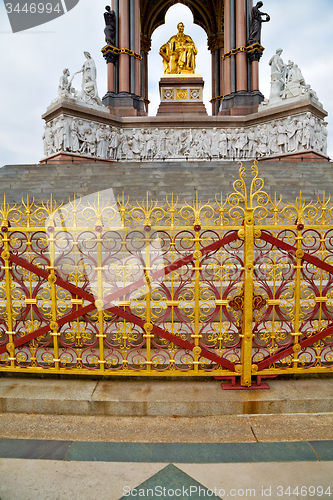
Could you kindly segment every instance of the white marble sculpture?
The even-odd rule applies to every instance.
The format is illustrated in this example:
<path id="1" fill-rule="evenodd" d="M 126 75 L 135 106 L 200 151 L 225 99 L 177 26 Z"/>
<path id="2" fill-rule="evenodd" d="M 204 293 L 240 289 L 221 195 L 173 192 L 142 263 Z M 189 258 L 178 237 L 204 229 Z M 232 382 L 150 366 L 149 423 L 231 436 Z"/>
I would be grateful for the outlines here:
<path id="1" fill-rule="evenodd" d="M 60 101 L 67 100 L 75 101 L 78 104 L 82 106 L 102 110 L 108 112 L 108 108 L 104 107 L 98 94 L 97 85 L 97 72 L 95 63 L 89 52 L 84 52 L 86 60 L 80 70 L 74 73 L 70 79 L 70 73 L 69 69 L 65 68 L 62 75 L 59 80 L 58 89 L 58 97 L 52 101 L 48 109 Z M 72 84 L 74 77 L 82 72 L 81 91 L 76 91 Z"/>
<path id="2" fill-rule="evenodd" d="M 109 160 L 138 161 L 165 160 L 182 160 L 186 159 L 208 161 L 213 159 L 232 160 L 240 160 L 272 157 L 286 154 L 313 151 L 326 155 L 327 151 L 327 123 L 309 112 L 269 121 L 248 127 L 212 128 L 185 128 L 181 127 L 172 129 L 164 128 L 121 128 L 65 115 L 61 115 L 46 124 L 43 137 L 45 158 L 59 151 Z"/>
<path id="3" fill-rule="evenodd" d="M 309 98 L 317 104 L 322 106 L 318 99 L 317 95 L 313 90 L 310 85 L 306 84 L 303 74 L 297 64 L 290 60 L 285 64 L 281 56 L 283 51 L 281 48 L 276 50 L 276 52 L 270 59 L 269 64 L 271 67 L 271 79 L 269 100 L 264 100 L 259 107 L 259 111 L 267 108 L 280 105 L 291 99 L 298 100 L 305 98 Z"/>
<path id="4" fill-rule="evenodd" d="M 74 77 L 74 74 L 70 80 L 69 81 L 70 73 L 69 71 L 66 67 L 63 71 L 63 74 L 60 78 L 58 88 L 58 98 L 67 97 L 74 98 L 77 94 L 75 90 L 72 86 L 72 82 Z"/>
<path id="5" fill-rule="evenodd" d="M 89 52 L 84 52 L 86 59 L 81 69 L 74 74 L 82 73 L 82 78 L 81 91 L 78 95 L 78 98 L 85 102 L 89 104 L 93 104 L 102 105 L 101 99 L 98 94 L 97 85 L 97 72 L 95 63 Z"/>
<path id="6" fill-rule="evenodd" d="M 43 136 L 44 152 L 45 157 L 46 157 L 54 153 L 55 149 L 54 142 L 54 135 L 51 122 L 47 123 L 46 123 L 44 132 Z"/>

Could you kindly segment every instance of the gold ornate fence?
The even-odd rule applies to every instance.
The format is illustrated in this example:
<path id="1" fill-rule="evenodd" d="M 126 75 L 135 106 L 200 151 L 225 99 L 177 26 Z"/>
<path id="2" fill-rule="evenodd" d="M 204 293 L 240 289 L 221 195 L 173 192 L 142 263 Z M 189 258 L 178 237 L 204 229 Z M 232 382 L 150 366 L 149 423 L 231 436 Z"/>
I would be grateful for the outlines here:
<path id="1" fill-rule="evenodd" d="M 125 198 L 114 200 L 111 189 L 84 199 L 75 199 L 64 206 L 58 206 L 53 199 L 39 207 L 28 199 L 20 207 L 1 204 L 0 268 L 0 371 L 39 373 L 73 373 L 78 374 L 158 376 L 210 376 L 239 379 L 242 386 L 251 386 L 252 378 L 291 373 L 320 373 L 333 371 L 333 203 L 324 194 L 314 202 L 305 203 L 301 194 L 295 203 L 286 203 L 275 196 L 273 201 L 264 190 L 264 185 L 255 163 L 248 179 L 242 166 L 232 193 L 213 202 L 180 203 L 171 196 L 162 204 L 147 199 L 133 205 Z"/>

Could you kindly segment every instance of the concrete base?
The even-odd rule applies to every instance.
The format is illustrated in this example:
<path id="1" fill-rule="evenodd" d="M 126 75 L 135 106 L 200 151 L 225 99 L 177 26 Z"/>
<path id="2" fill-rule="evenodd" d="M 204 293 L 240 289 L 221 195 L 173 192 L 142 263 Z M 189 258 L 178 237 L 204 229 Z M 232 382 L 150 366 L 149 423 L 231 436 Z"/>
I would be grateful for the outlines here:
<path id="1" fill-rule="evenodd" d="M 333 411 L 333 378 L 309 378 L 294 380 L 269 380 L 270 390 L 260 391 L 223 391 L 218 380 L 154 380 L 145 378 L 140 380 L 112 380 L 104 381 L 82 380 L 17 378 L 5 377 L 0 380 L 0 412 L 29 413 L 60 415 L 82 415 L 171 417 L 197 417 L 254 414 L 328 413 Z"/>
<path id="2" fill-rule="evenodd" d="M 66 164 L 73 163 L 83 163 L 92 162 L 105 163 L 107 164 L 115 162 L 108 159 L 97 158 L 93 158 L 90 156 L 77 153 L 77 154 L 73 153 L 59 152 L 40 160 L 40 164 L 57 164 L 68 163 Z"/>
<path id="3" fill-rule="evenodd" d="M 67 100 L 60 101 L 51 106 L 43 116 L 44 120 L 53 127 L 56 119 L 64 120 L 67 124 L 68 134 L 74 120 L 76 120 L 80 135 L 79 144 L 76 148 L 82 148 L 82 138 L 88 129 L 95 130 L 99 126 L 115 127 L 119 138 L 122 130 L 128 135 L 128 129 L 140 131 L 145 130 L 152 134 L 152 138 L 154 142 L 155 158 L 159 159 L 156 137 L 156 129 L 159 131 L 167 129 L 173 134 L 175 128 L 179 133 L 182 129 L 190 138 L 191 131 L 200 133 L 204 128 L 211 139 L 213 130 L 230 129 L 236 134 L 236 129 L 245 128 L 248 132 L 253 127 L 270 124 L 274 120 L 282 120 L 288 117 L 304 117 L 307 112 L 316 120 L 323 120 L 328 113 L 309 99 L 304 99 L 291 105 L 285 104 L 271 110 L 266 109 L 256 113 L 237 115 L 235 106 L 228 110 L 229 116 L 208 116 L 204 104 L 198 99 L 190 100 L 191 90 L 195 90 L 194 86 L 203 83 L 202 78 L 198 77 L 187 77 L 188 84 L 185 89 L 183 83 L 184 78 L 169 78 L 168 82 L 175 80 L 179 87 L 173 89 L 175 98 L 161 103 L 157 116 L 143 116 L 142 107 L 144 103 L 142 99 L 124 92 L 121 96 L 110 93 L 108 98 L 110 106 L 97 109 L 79 105 Z M 128 161 L 124 158 L 138 160 L 137 155 L 131 156 L 121 151 L 119 158 L 121 162 Z M 67 160 L 71 162 L 76 152 L 72 154 L 68 149 L 63 150 L 64 144 L 62 144 L 58 151 L 69 155 Z M 171 159 L 187 160 L 183 152 L 174 156 L 170 152 L 166 155 Z M 196 145 L 192 142 L 189 147 L 192 152 L 192 160 L 197 158 Z M 56 145 L 53 137 L 53 147 L 44 146 L 49 153 L 49 157 L 53 156 Z M 176 99 L 178 90 L 185 93 L 180 95 L 189 99 Z M 242 96 L 238 92 L 239 105 L 243 106 Z M 310 160 L 321 159 L 324 155 L 320 154 L 316 157 L 311 157 Z M 217 159 L 216 152 L 211 151 L 212 159 Z M 95 162 L 100 160 L 95 155 L 90 161 Z M 301 150 L 300 161 L 306 157 Z M 242 153 L 236 160 L 244 158 Z M 206 152 L 209 157 L 210 153 L 206 146 Z M 134 116 L 121 116 L 126 113 Z M 47 158 L 43 157 L 43 164 Z M 109 159 L 106 153 L 105 160 Z M 282 155 L 276 155 L 277 159 Z M 86 153 L 82 156 L 87 158 Z M 60 161 L 65 159 L 61 156 Z M 234 159 L 230 157 L 223 159 Z M 318 149 L 322 154 L 323 150 Z M 190 80 L 194 80 L 193 85 Z"/>
<path id="4" fill-rule="evenodd" d="M 166 75 L 160 79 L 159 85 L 161 102 L 157 112 L 157 116 L 162 115 L 185 114 L 202 115 L 207 116 L 207 112 L 203 100 L 203 95 L 204 81 L 200 75 L 185 75 Z"/>
<path id="5" fill-rule="evenodd" d="M 145 104 L 142 98 L 134 94 L 126 92 L 122 92 L 117 94 L 113 92 L 108 92 L 102 99 L 103 104 L 110 109 L 111 113 L 117 116 L 146 116 Z"/>
<path id="6" fill-rule="evenodd" d="M 258 112 L 258 108 L 260 103 L 264 100 L 264 95 L 258 90 L 256 90 L 251 92 L 243 91 L 234 92 L 224 97 L 221 104 L 221 109 L 219 113 L 220 116 L 232 116 L 247 115 Z"/>
<path id="7" fill-rule="evenodd" d="M 263 159 L 257 159 L 260 161 L 275 161 L 279 160 L 280 161 L 291 162 L 295 161 L 296 162 L 319 162 L 326 161 L 324 162 L 330 161 L 328 157 L 324 155 L 311 150 L 311 151 L 298 152 L 279 155 L 276 155 L 271 157 L 267 157 Z"/>

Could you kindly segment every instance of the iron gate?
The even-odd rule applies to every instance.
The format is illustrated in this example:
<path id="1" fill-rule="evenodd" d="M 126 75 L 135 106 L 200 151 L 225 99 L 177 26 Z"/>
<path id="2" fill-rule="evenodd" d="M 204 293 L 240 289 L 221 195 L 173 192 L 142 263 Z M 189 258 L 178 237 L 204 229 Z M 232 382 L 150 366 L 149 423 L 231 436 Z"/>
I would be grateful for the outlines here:
<path id="1" fill-rule="evenodd" d="M 245 170 L 241 167 L 231 195 L 205 204 L 197 198 L 190 204 L 167 199 L 164 205 L 148 200 L 132 205 L 125 198 L 114 200 L 108 191 L 81 200 L 75 199 L 65 206 L 58 206 L 52 198 L 47 204 L 36 206 L 29 198 L 19 207 L 10 207 L 5 200 L 1 207 L 0 336 L 0 371 L 153 376 L 191 376 L 238 377 L 242 386 L 249 387 L 253 376 L 265 377 L 286 373 L 320 373 L 333 371 L 333 246 L 332 203 L 324 196 L 315 202 L 306 203 L 301 196 L 293 203 L 283 203 L 281 198 L 272 200 L 265 191 L 255 162 L 252 168 L 252 180 L 247 186 Z"/>

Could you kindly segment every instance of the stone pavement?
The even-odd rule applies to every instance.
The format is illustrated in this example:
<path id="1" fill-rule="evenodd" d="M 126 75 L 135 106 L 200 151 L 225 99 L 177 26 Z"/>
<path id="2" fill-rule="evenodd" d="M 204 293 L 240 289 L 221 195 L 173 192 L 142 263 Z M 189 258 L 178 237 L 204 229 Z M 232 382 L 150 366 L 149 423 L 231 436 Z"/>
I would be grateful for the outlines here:
<path id="1" fill-rule="evenodd" d="M 114 380 L 110 381 L 37 379 L 4 377 L 0 381 L 0 500 L 56 500 L 141 498 L 152 499 L 250 498 L 293 499 L 333 498 L 333 413 L 331 408 L 333 379 L 316 377 L 299 380 L 270 380 L 270 391 L 222 391 L 217 380 Z"/>

